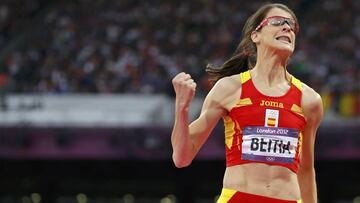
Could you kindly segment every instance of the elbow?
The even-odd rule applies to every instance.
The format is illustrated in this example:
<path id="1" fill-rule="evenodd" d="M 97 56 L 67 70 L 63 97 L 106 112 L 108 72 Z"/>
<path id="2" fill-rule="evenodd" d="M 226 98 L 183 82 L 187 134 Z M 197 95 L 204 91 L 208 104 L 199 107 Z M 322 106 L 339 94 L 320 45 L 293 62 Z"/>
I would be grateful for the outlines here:
<path id="1" fill-rule="evenodd" d="M 177 160 L 173 160 L 176 167 L 179 168 L 184 168 L 190 165 L 190 162 L 181 161 Z"/>
<path id="2" fill-rule="evenodd" d="M 188 164 L 174 161 L 175 166 L 178 168 L 184 168 L 190 165 Z"/>
<path id="3" fill-rule="evenodd" d="M 179 157 L 174 154 L 173 154 L 172 158 L 175 166 L 178 168 L 183 168 L 189 166 L 191 164 L 191 160 L 189 161 L 185 160 L 187 159 L 181 158 Z"/>

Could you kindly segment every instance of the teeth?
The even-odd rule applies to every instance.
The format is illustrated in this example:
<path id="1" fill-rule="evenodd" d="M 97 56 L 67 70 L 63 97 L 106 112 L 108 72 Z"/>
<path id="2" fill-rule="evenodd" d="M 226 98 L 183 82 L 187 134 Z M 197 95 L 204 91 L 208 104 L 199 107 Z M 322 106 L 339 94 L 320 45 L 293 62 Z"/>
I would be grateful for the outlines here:
<path id="1" fill-rule="evenodd" d="M 276 38 L 279 40 L 285 41 L 290 43 L 291 41 L 289 40 L 291 39 L 285 36 L 281 36 L 281 37 Z"/>

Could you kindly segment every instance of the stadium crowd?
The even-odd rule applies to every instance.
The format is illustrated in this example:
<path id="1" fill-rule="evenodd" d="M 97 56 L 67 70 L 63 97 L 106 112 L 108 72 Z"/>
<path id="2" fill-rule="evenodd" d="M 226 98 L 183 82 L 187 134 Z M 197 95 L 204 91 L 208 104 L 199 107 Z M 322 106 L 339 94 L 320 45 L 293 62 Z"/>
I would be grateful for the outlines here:
<path id="1" fill-rule="evenodd" d="M 0 74 L 8 76 L 8 82 L 0 87 L 11 93 L 42 93 L 46 94 L 73 93 L 139 93 L 144 94 L 171 93 L 170 81 L 174 75 L 183 70 L 192 74 L 199 86 L 197 95 L 202 96 L 207 93 L 210 87 L 205 70 L 206 64 L 220 65 L 233 54 L 239 41 L 245 18 L 264 1 L 240 1 L 236 0 L 224 1 L 207 0 L 181 1 L 99 0 L 90 1 L 86 0 L 68 1 L 64 0 L 44 1 L 23 1 L 19 0 L 11 1 L 0 2 L 0 44 L 2 48 L 0 54 Z M 316 0 L 318 1 L 297 0 L 286 3 L 295 10 L 300 22 L 300 32 L 297 38 L 297 46 L 289 67 L 290 72 L 316 90 L 322 95 L 326 110 L 345 117 L 360 117 L 360 18 L 357 14 L 360 10 L 360 2 L 348 0 L 337 1 Z"/>

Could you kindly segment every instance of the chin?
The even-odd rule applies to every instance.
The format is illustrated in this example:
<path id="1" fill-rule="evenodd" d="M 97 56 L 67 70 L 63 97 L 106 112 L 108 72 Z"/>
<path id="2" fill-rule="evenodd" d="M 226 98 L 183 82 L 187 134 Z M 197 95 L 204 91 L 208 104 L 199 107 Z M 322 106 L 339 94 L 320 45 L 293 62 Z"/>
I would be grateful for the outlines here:
<path id="1" fill-rule="evenodd" d="M 288 47 L 281 46 L 283 47 L 277 47 L 277 49 L 281 54 L 282 55 L 288 55 L 288 56 L 292 55 L 293 51 L 294 53 L 294 48 L 287 46 Z"/>

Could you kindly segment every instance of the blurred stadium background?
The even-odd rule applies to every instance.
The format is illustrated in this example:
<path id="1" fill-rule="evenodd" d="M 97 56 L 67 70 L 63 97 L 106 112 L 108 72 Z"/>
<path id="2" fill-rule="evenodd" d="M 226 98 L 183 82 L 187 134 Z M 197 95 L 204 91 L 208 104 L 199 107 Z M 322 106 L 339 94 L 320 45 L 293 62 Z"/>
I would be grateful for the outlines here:
<path id="1" fill-rule="evenodd" d="M 173 1 L 155 0 L 151 1 L 131 0 L 0 0 L 0 203 L 174 203 L 212 203 L 221 190 L 222 176 L 225 168 L 222 123 L 220 123 L 191 166 L 185 169 L 176 169 L 171 160 L 170 134 L 173 121 L 174 97 L 170 79 L 180 71 L 190 72 L 198 84 L 196 98 L 192 107 L 191 119 L 197 116 L 203 99 L 210 87 L 204 70 L 207 63 L 220 64 L 233 53 L 240 37 L 244 20 L 264 2 L 239 0 L 218 1 L 214 0 Z M 360 1 L 342 0 L 294 0 L 282 1 L 294 9 L 300 21 L 301 30 L 297 40 L 297 47 L 289 68 L 290 72 L 321 93 L 326 111 L 324 120 L 319 130 L 316 146 L 316 164 L 319 198 L 321 203 L 360 203 Z"/>

